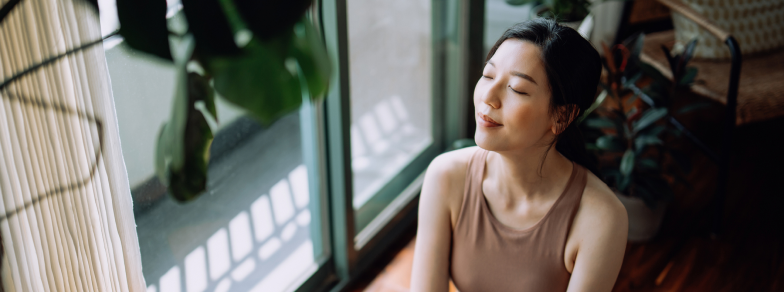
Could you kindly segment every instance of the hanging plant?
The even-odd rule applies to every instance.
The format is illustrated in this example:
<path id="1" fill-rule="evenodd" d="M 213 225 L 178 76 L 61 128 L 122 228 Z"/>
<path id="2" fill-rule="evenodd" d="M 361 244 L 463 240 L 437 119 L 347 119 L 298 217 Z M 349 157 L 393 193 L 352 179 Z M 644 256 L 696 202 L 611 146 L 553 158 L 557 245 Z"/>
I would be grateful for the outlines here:
<path id="1" fill-rule="evenodd" d="M 118 17 L 120 22 L 120 33 L 129 47 L 175 64 L 178 71 L 177 81 L 171 116 L 159 131 L 155 158 L 156 176 L 168 187 L 170 195 L 179 202 L 196 199 L 206 188 L 209 151 L 214 134 L 208 120 L 218 120 L 215 104 L 215 93 L 245 110 L 262 124 L 269 124 L 300 107 L 304 93 L 312 99 L 321 98 L 326 93 L 331 69 L 321 36 L 304 13 L 311 4 L 311 0 L 279 1 L 224 0 L 182 0 L 182 12 L 188 27 L 173 32 L 167 24 L 167 2 L 160 0 L 117 0 Z"/>

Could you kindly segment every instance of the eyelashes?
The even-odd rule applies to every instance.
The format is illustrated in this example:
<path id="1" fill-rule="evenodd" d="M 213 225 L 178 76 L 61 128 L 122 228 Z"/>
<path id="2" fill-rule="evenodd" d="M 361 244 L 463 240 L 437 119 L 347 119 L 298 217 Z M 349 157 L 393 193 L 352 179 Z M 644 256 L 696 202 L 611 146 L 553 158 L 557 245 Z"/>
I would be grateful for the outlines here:
<path id="1" fill-rule="evenodd" d="M 511 90 L 516 93 L 519 94 L 524 95 L 528 95 L 528 93 L 518 91 L 514 89 L 510 86 L 509 85 L 510 90 Z"/>
<path id="2" fill-rule="evenodd" d="M 525 92 L 521 92 L 516 90 L 510 86 L 508 86 L 509 89 L 515 93 L 522 95 L 529 95 L 529 94 Z M 483 78 L 489 80 L 493 80 L 493 78 L 489 76 L 483 74 L 481 78 Z"/>

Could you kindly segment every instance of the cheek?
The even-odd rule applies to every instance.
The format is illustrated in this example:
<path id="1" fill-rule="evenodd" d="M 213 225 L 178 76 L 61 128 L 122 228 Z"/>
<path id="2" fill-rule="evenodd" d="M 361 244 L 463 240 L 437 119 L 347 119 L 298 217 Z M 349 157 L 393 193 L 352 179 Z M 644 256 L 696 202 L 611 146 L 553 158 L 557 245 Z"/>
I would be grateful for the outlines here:
<path id="1" fill-rule="evenodd" d="M 549 128 L 549 117 L 546 106 L 538 104 L 526 103 L 523 102 L 509 107 L 509 114 L 504 117 L 510 117 L 513 122 L 513 130 L 523 133 L 527 136 L 533 134 L 541 134 L 542 131 L 547 131 Z"/>

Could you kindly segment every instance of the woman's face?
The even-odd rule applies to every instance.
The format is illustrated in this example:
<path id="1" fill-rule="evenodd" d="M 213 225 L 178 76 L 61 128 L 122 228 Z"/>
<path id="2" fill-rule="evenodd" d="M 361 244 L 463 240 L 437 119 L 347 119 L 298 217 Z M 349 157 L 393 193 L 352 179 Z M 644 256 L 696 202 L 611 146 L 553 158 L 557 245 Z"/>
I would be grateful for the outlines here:
<path id="1" fill-rule="evenodd" d="M 551 97 L 550 87 L 540 55 L 540 49 L 530 42 L 508 38 L 500 46 L 484 68 L 483 75 L 477 83 L 474 94 L 475 118 L 477 125 L 475 136 L 476 144 L 484 149 L 494 151 L 504 151 L 529 149 L 533 146 L 547 145 L 552 141 L 554 124 L 548 111 Z"/>

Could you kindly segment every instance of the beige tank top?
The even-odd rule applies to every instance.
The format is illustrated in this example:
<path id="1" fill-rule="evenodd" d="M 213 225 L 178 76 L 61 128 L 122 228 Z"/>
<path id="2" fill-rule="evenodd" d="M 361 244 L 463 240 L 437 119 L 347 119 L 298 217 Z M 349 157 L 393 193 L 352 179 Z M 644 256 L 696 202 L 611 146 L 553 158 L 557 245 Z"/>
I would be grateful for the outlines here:
<path id="1" fill-rule="evenodd" d="M 488 151 L 480 148 L 471 157 L 467 170 L 464 197 L 456 225 L 453 229 L 450 268 L 451 277 L 457 289 L 462 292 L 487 291 L 566 291 L 571 274 L 565 268 L 564 253 L 567 236 L 576 213 L 587 181 L 586 170 L 581 166 L 575 163 L 566 188 L 543 218 L 535 225 L 524 230 L 511 228 L 498 221 L 491 212 L 483 194 L 482 183 Z"/>

